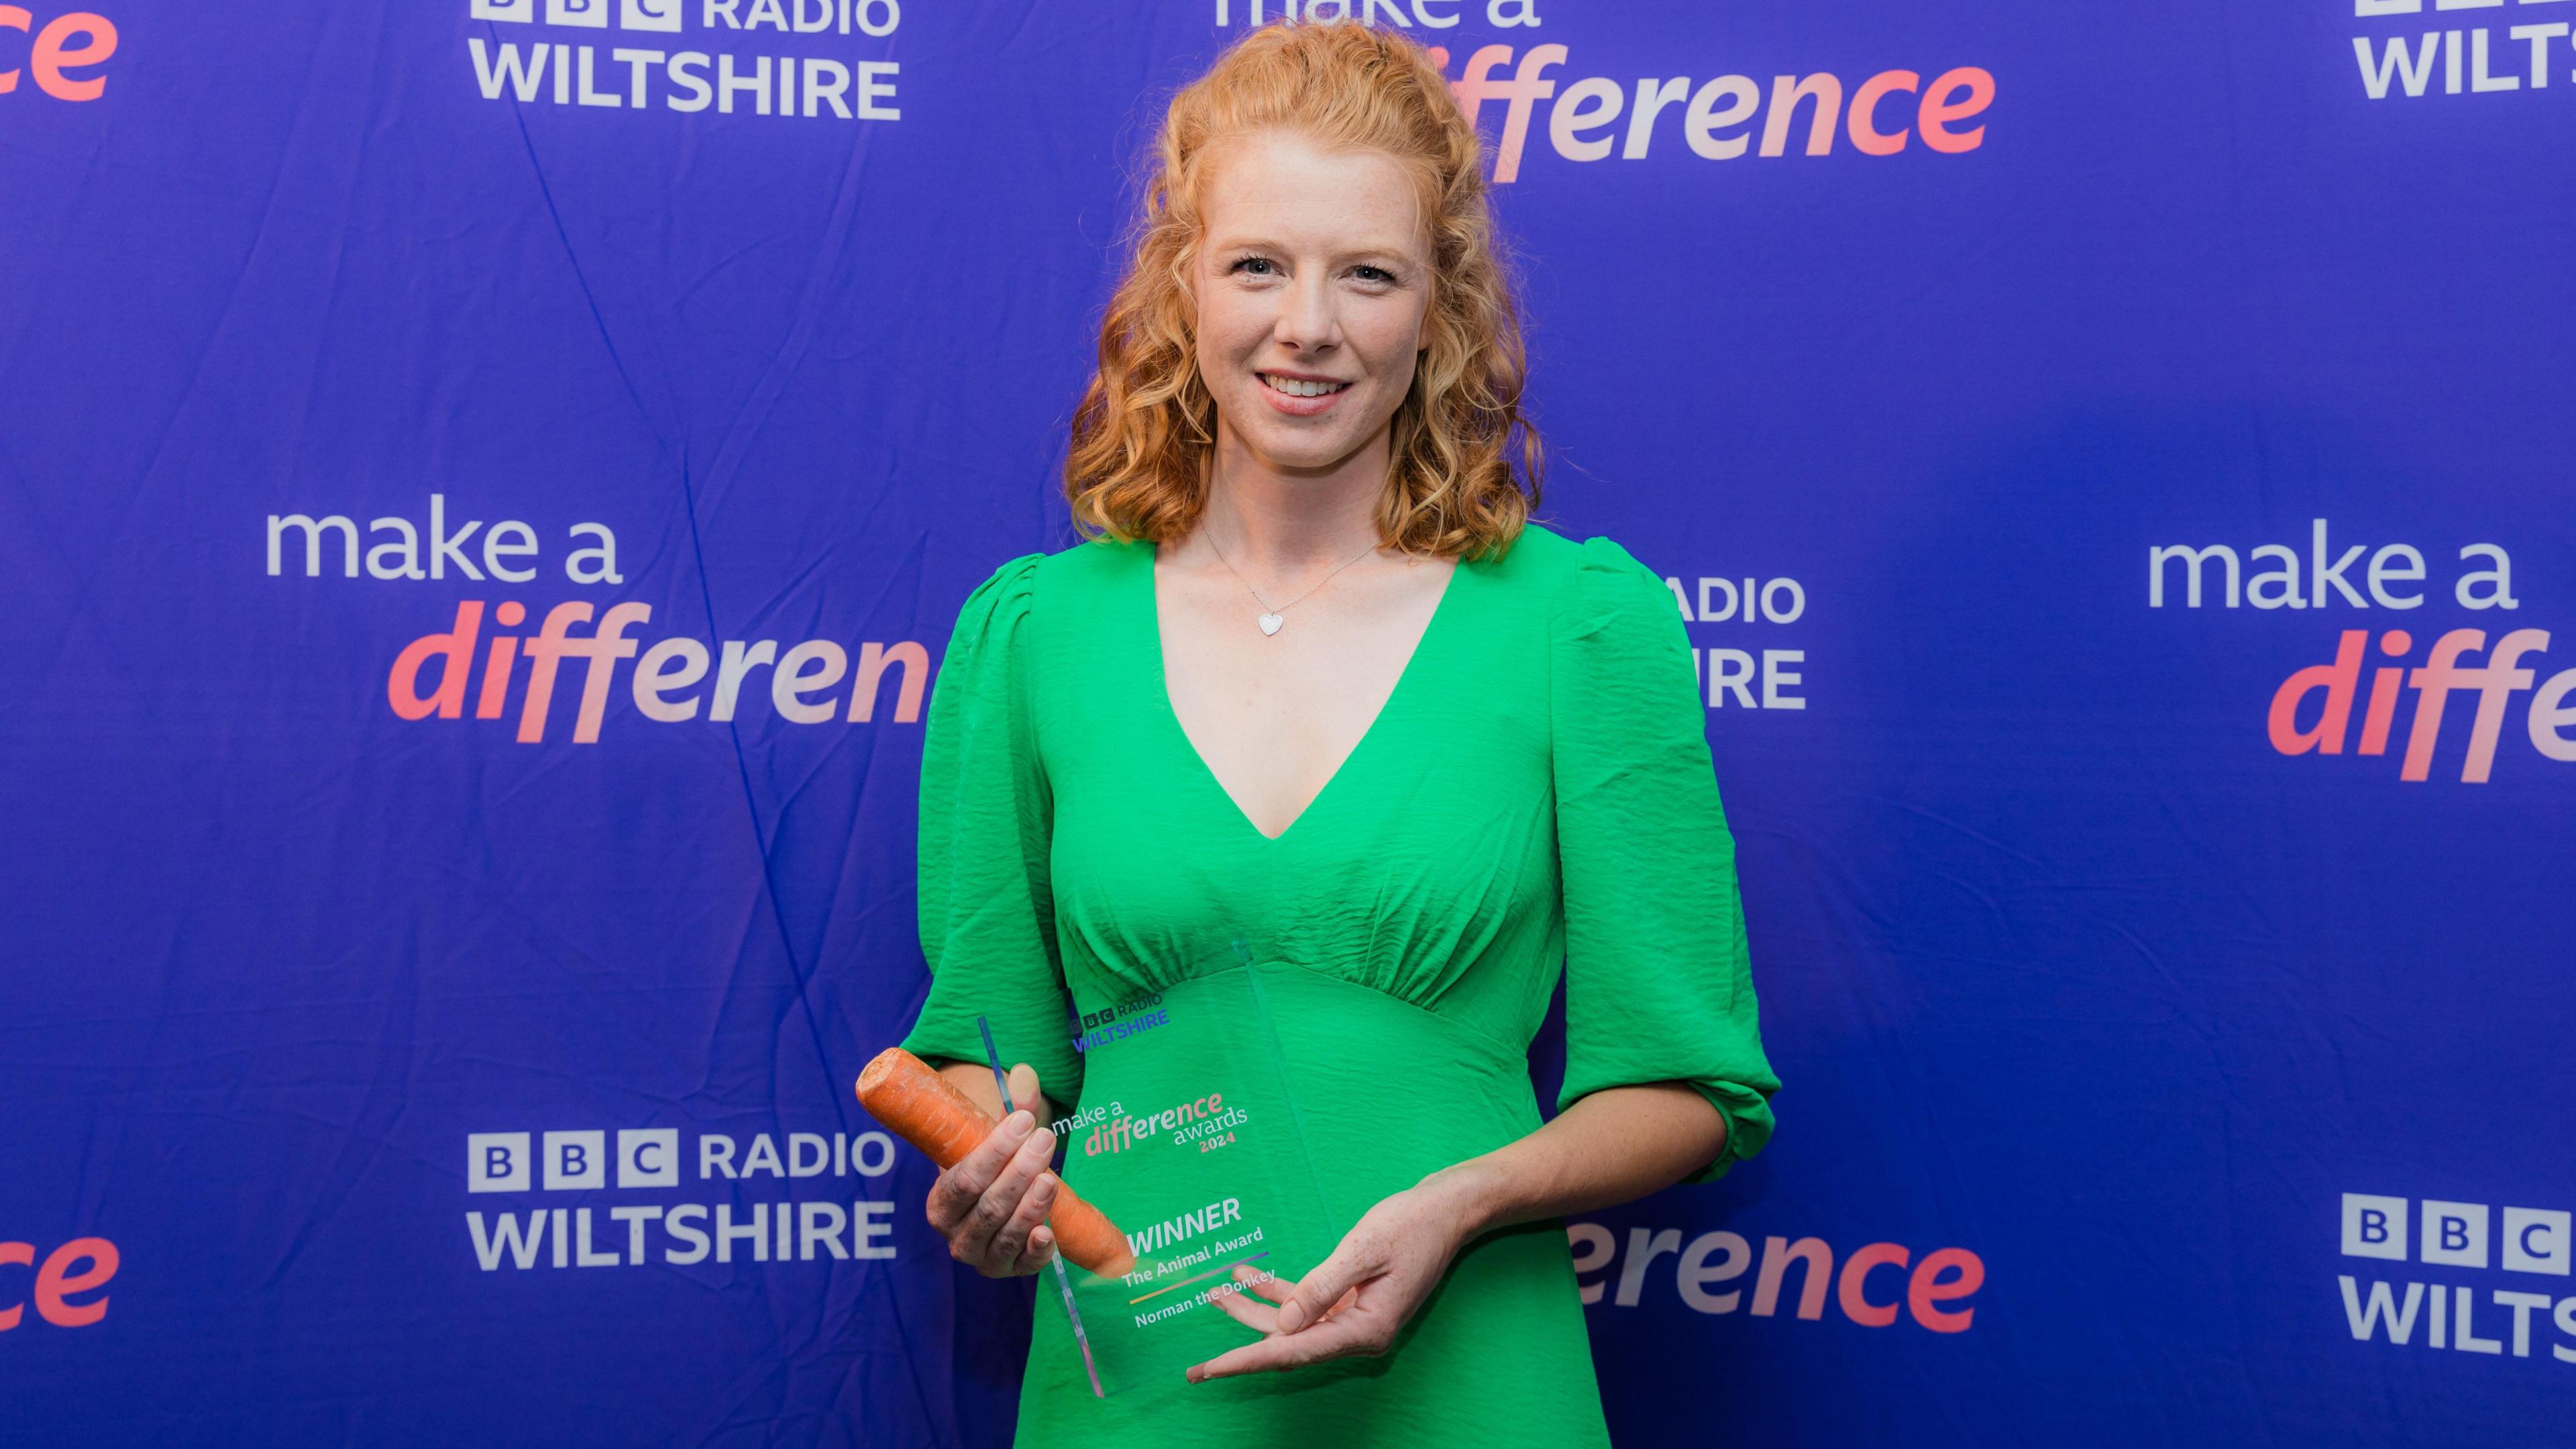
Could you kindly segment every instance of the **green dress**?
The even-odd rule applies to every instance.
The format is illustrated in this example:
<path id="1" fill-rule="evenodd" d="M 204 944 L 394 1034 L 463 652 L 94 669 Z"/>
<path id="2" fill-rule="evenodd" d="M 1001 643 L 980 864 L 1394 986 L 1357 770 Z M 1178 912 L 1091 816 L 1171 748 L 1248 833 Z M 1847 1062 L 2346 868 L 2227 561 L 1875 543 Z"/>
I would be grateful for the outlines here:
<path id="1" fill-rule="evenodd" d="M 1540 1126 L 1525 1053 L 1565 970 L 1568 1065 L 1561 1102 L 1614 1085 L 1688 1081 L 1728 1116 L 1726 1152 L 1692 1179 L 1709 1180 L 1769 1138 L 1775 1080 L 1760 1045 L 1729 834 L 1712 772 L 1691 654 L 1669 590 L 1612 541 L 1576 542 L 1532 525 L 1501 558 L 1460 563 L 1385 708 L 1311 806 L 1277 839 L 1253 829 L 1179 728 L 1164 685 L 1151 545 L 1098 542 L 1008 562 L 965 603 L 934 691 L 919 816 L 920 931 L 934 983 L 906 1047 L 925 1058 L 983 1061 L 979 1013 L 1066 1113 L 1084 1079 L 1068 1000 L 1123 1000 L 1170 987 L 1252 931 L 1313 974 L 1320 991 L 1292 998 L 1326 1019 L 1283 1027 L 1346 1091 L 1303 1094 L 1303 1129 L 1344 1223 L 1437 1169 L 1496 1148 Z M 1390 1446 L 1608 1443 L 1563 1225 L 1545 1222 L 1492 1234 L 1467 1247 L 1388 1356 L 1094 1399 L 1055 1293 L 1043 1290 L 1018 1417 L 1018 1444 Z M 1333 991 L 1361 991 L 1364 1009 L 1335 1009 Z"/>

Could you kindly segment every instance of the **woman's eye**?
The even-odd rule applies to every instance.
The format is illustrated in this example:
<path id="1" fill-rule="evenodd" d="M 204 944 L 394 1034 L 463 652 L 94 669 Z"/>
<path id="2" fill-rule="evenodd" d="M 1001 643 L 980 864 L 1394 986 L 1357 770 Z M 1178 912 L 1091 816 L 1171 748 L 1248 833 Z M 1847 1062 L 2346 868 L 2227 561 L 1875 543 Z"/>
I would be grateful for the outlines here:
<path id="1" fill-rule="evenodd" d="M 1391 284 L 1395 279 L 1392 273 L 1380 267 L 1363 265 L 1354 269 L 1353 275 L 1359 280 L 1371 284 Z"/>
<path id="2" fill-rule="evenodd" d="M 1275 275 L 1275 267 L 1270 259 L 1262 257 L 1247 257 L 1234 264 L 1233 270 L 1240 273 L 1259 276 Z"/>

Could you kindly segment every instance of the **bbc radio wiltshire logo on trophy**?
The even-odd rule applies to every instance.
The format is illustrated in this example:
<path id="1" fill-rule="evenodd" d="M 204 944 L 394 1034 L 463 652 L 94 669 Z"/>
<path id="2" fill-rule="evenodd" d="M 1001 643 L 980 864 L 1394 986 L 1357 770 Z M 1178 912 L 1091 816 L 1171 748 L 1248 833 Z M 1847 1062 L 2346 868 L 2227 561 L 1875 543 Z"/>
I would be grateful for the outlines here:
<path id="1" fill-rule="evenodd" d="M 736 114 L 822 122 L 899 121 L 900 64 L 882 54 L 902 22 L 901 0 L 467 0 L 473 32 L 466 37 L 475 85 L 484 100 L 625 112 Z"/>

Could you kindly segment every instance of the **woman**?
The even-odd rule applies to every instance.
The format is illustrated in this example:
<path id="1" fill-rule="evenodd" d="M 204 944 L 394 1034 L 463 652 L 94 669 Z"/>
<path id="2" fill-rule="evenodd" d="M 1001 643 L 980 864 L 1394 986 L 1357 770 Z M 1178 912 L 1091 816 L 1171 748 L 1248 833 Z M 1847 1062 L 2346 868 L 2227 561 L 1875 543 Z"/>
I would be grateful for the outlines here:
<path id="1" fill-rule="evenodd" d="M 1667 590 L 1618 546 L 1527 526 L 1538 448 L 1519 412 L 1524 359 L 1481 184 L 1478 141 L 1427 56 L 1402 38 L 1338 22 L 1251 33 L 1170 105 L 1130 271 L 1109 310 L 1066 473 L 1074 515 L 1094 541 L 1005 565 L 966 602 L 936 690 L 922 779 L 921 930 L 935 985 L 907 1045 L 1000 1114 L 975 1019 L 1013 1043 L 1016 1109 L 983 1148 L 940 1175 L 927 1209 L 955 1256 L 991 1276 L 1043 1271 L 1053 1251 L 1050 1105 L 1075 1101 L 1083 1063 L 1067 1040 L 1067 981 L 1138 993 L 1170 987 L 1252 930 L 1307 970 L 1407 1007 L 1281 1029 L 1338 1043 L 1363 1019 L 1380 1100 L 1308 1099 L 1303 1127 L 1358 1223 L 1304 1278 L 1220 1299 L 1242 1342 L 1161 1388 L 1094 1401 L 1061 1314 L 1040 1322 L 1021 1403 L 1021 1443 L 1606 1444 L 1561 1216 L 1714 1176 L 1767 1139 L 1775 1080 L 1760 1049 L 1732 864 L 1686 644 Z M 1564 963 L 1570 1060 L 1560 1114 L 1541 1127 L 1523 1060 Z"/>

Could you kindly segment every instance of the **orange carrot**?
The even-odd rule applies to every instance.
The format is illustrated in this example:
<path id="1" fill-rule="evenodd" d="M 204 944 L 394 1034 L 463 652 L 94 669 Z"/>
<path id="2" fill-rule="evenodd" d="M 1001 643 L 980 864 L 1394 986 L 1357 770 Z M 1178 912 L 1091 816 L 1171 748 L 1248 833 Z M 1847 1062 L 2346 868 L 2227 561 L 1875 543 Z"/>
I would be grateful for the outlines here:
<path id="1" fill-rule="evenodd" d="M 954 1166 L 990 1135 L 997 1123 L 940 1073 L 898 1046 L 882 1052 L 864 1069 L 857 1082 L 857 1097 L 871 1115 L 945 1169 Z M 1048 1221 L 1065 1256 L 1100 1276 L 1115 1277 L 1132 1271 L 1136 1260 L 1125 1237 L 1099 1209 L 1081 1198 L 1060 1180 Z"/>

